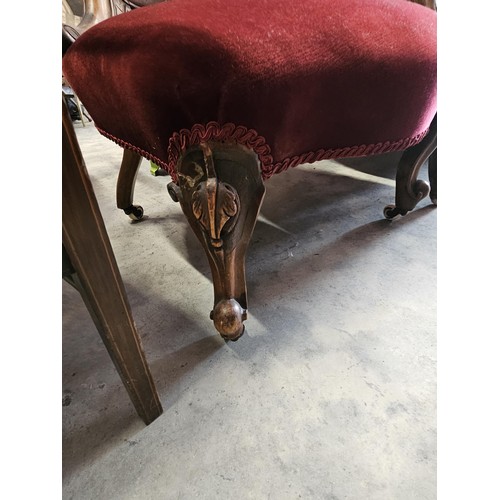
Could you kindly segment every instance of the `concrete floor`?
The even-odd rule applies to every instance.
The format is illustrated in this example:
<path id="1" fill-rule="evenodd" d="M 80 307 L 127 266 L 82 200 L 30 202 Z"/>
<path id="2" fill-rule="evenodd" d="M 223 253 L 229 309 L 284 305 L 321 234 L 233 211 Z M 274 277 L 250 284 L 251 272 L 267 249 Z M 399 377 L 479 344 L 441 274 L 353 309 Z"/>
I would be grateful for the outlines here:
<path id="1" fill-rule="evenodd" d="M 427 198 L 409 215 L 390 222 L 383 219 L 382 208 L 393 201 L 395 168 L 400 154 L 391 154 L 368 160 L 324 161 L 279 174 L 266 183 L 267 192 L 247 258 L 249 313 L 245 335 L 235 343 L 225 343 L 216 333 L 208 316 L 213 303 L 209 266 L 179 207 L 167 195 L 168 177 L 151 177 L 145 159 L 137 180 L 135 200 L 143 206 L 148 217 L 136 224 L 115 207 L 115 187 L 122 149 L 98 134 L 92 125 L 84 128 L 77 122 L 76 130 L 128 294 L 132 309 L 165 413 L 146 428 L 136 413 L 78 293 L 64 282 L 62 287 L 63 321 L 63 498 L 68 499 L 236 499 L 423 500 L 436 499 L 436 210 Z"/>

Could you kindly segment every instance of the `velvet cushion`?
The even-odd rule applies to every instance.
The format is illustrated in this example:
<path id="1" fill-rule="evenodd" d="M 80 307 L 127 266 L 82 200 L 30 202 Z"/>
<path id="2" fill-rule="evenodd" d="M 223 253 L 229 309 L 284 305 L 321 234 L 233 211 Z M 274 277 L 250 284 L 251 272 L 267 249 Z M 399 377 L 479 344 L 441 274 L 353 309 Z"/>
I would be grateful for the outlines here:
<path id="1" fill-rule="evenodd" d="M 407 148 L 423 139 L 436 111 L 436 13 L 420 5 L 402 0 L 172 0 L 116 16 L 96 25 L 83 34 L 66 53 L 63 60 L 64 74 L 104 135 L 156 162 L 175 176 L 175 165 L 181 150 L 203 140 L 232 140 L 253 148 L 261 160 L 262 176 L 266 178 L 291 166 L 324 158 L 362 156 Z"/>

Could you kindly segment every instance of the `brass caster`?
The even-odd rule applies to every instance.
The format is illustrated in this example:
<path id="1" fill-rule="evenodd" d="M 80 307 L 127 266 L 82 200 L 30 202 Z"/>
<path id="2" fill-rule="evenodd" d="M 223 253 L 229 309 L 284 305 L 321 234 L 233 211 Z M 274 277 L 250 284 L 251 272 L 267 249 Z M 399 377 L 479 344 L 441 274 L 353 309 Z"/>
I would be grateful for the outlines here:
<path id="1" fill-rule="evenodd" d="M 247 317 L 247 313 L 234 298 L 227 300 L 221 300 L 215 307 L 210 316 L 214 323 L 215 327 L 222 337 L 226 340 L 237 341 L 243 334 L 245 329 L 243 322 Z"/>
<path id="2" fill-rule="evenodd" d="M 127 214 L 130 218 L 131 219 L 137 221 L 142 219 L 144 214 L 144 211 L 142 206 L 136 205 L 132 205 L 126 209 L 124 209 L 125 214 Z"/>

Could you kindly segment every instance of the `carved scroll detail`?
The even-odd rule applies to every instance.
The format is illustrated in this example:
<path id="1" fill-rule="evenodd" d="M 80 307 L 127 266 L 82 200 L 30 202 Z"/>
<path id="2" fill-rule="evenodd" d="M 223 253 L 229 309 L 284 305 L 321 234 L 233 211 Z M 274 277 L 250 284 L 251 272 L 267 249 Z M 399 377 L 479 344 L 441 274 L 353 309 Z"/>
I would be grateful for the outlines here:
<path id="1" fill-rule="evenodd" d="M 194 178 L 190 176 L 182 174 L 183 173 L 178 172 L 177 174 L 180 182 L 182 182 L 190 188 L 194 188 L 199 181 L 204 177 L 204 172 L 202 168 L 197 164 L 195 164 L 195 168 L 196 174 Z"/>

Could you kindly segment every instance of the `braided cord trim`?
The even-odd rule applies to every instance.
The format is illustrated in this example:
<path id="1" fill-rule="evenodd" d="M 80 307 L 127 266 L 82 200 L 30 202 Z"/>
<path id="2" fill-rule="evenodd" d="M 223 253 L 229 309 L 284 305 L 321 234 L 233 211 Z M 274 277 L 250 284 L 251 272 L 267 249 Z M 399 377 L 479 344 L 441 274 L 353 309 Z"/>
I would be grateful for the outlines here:
<path id="1" fill-rule="evenodd" d="M 189 147 L 197 145 L 202 142 L 212 141 L 221 142 L 235 142 L 251 149 L 256 153 L 260 160 L 262 173 L 272 165 L 273 161 L 271 150 L 264 137 L 260 136 L 255 130 L 229 123 L 221 125 L 213 120 L 205 125 L 199 124 L 194 125 L 191 129 L 183 129 L 173 134 L 169 141 L 168 154 L 168 169 L 171 176 L 175 172 L 178 159 Z"/>
<path id="2" fill-rule="evenodd" d="M 389 141 L 373 144 L 334 149 L 320 150 L 284 159 L 274 164 L 270 148 L 265 139 L 252 129 L 230 123 L 222 125 L 213 121 L 206 125 L 196 124 L 190 129 L 183 129 L 179 132 L 172 135 L 169 142 L 168 155 L 168 172 L 173 176 L 179 158 L 187 148 L 206 141 L 235 142 L 251 149 L 258 155 L 261 165 L 262 178 L 266 180 L 276 174 L 305 163 L 313 163 L 320 160 L 353 157 L 359 157 L 404 150 L 420 142 L 428 134 L 428 129 L 416 136 L 395 141 Z"/>
<path id="3" fill-rule="evenodd" d="M 96 128 L 102 135 L 111 140 L 123 148 L 131 150 L 135 152 L 144 158 L 151 161 L 165 170 L 169 170 L 168 162 L 167 163 L 156 156 L 140 148 L 135 146 L 128 142 L 118 138 L 104 130 L 96 125 Z"/>
<path id="4" fill-rule="evenodd" d="M 176 168 L 178 160 L 188 148 L 207 141 L 222 142 L 235 142 L 253 150 L 260 160 L 261 174 L 264 181 L 276 174 L 305 163 L 312 163 L 322 160 L 339 158 L 360 157 L 391 152 L 404 150 L 419 143 L 428 134 L 428 129 L 418 135 L 396 141 L 389 141 L 372 144 L 333 149 L 321 149 L 313 152 L 309 152 L 274 163 L 270 148 L 264 137 L 260 136 L 255 130 L 231 123 L 221 125 L 214 120 L 205 125 L 197 124 L 190 129 L 182 129 L 171 136 L 168 147 L 168 162 L 163 161 L 154 155 L 118 138 L 98 127 L 99 132 L 121 146 L 132 150 L 168 171 L 173 181 L 177 182 L 177 173 Z"/>
<path id="5" fill-rule="evenodd" d="M 268 179 L 273 175 L 305 163 L 313 163 L 317 161 L 329 159 L 355 157 L 361 157 L 404 150 L 419 143 L 427 134 L 430 129 L 426 129 L 425 131 L 413 137 L 402 139 L 398 141 L 389 141 L 373 144 L 325 150 L 321 149 L 317 151 L 305 153 L 301 155 L 287 158 L 280 162 L 274 164 L 267 170 L 262 173 L 264 179 Z"/>

